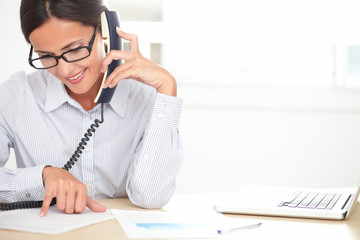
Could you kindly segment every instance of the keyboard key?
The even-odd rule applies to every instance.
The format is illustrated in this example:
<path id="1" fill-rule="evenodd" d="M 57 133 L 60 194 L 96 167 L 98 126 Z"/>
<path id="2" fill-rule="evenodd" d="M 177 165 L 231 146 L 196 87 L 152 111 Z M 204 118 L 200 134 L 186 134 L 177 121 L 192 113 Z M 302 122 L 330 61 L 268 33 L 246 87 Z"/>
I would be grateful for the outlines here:
<path id="1" fill-rule="evenodd" d="M 315 198 L 319 193 L 317 192 L 312 192 L 297 206 L 300 208 L 307 208 L 308 206 Z"/>
<path id="2" fill-rule="evenodd" d="M 334 207 L 336 203 L 339 199 L 341 196 L 342 195 L 338 193 L 337 195 L 336 193 L 336 195 L 332 200 L 327 207 L 328 210 L 330 210 Z"/>
<path id="3" fill-rule="evenodd" d="M 288 206 L 295 198 L 296 200 L 296 196 L 297 197 L 302 193 L 299 191 L 295 192 L 294 192 L 285 198 L 283 202 L 280 203 L 276 206 L 279 207 Z"/>
<path id="4" fill-rule="evenodd" d="M 326 193 L 319 193 L 315 198 L 307 207 L 307 208 L 311 208 L 313 209 L 317 207 L 326 195 Z"/>
<path id="5" fill-rule="evenodd" d="M 296 207 L 311 193 L 309 192 L 303 192 L 295 198 L 289 205 L 288 203 L 288 207 Z"/>
<path id="6" fill-rule="evenodd" d="M 336 194 L 334 193 L 328 193 L 318 206 L 317 209 L 326 209 L 329 204 L 333 198 L 334 198 Z"/>

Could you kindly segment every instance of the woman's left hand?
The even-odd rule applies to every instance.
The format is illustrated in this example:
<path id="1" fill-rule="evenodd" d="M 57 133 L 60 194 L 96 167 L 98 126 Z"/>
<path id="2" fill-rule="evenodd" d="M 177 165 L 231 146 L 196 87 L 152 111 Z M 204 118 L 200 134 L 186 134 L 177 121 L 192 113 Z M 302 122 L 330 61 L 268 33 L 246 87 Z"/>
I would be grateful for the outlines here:
<path id="1" fill-rule="evenodd" d="M 106 71 L 109 64 L 114 60 L 118 60 L 122 59 L 126 62 L 116 68 L 105 81 L 102 88 L 113 87 L 123 79 L 134 79 L 138 81 L 151 86 L 157 89 L 157 92 L 172 96 L 176 96 L 177 87 L 174 77 L 165 69 L 142 56 L 139 50 L 138 38 L 137 35 L 126 33 L 117 28 L 117 33 L 122 39 L 129 40 L 130 48 L 130 52 L 115 50 L 111 50 L 108 55 L 104 59 L 102 65 L 102 72 Z"/>

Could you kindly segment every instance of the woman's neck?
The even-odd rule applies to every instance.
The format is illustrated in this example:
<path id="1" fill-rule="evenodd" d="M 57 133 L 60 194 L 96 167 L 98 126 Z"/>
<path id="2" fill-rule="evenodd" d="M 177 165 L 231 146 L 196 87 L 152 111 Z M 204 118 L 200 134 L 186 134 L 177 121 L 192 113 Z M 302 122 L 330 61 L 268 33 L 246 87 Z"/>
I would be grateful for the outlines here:
<path id="1" fill-rule="evenodd" d="M 76 94 L 66 87 L 65 87 L 70 97 L 71 97 L 75 100 L 82 106 L 85 111 L 88 111 L 92 109 L 98 104 L 94 102 L 99 90 L 102 85 L 102 80 L 103 76 L 101 75 L 98 80 L 89 90 L 89 91 L 83 94 Z"/>

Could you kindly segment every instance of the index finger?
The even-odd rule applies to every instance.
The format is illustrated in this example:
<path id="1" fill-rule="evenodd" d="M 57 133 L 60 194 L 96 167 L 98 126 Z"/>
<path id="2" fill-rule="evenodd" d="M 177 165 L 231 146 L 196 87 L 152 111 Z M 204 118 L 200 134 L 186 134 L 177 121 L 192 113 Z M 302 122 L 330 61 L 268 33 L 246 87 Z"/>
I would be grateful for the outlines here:
<path id="1" fill-rule="evenodd" d="M 106 55 L 102 62 L 102 64 L 101 71 L 104 72 L 106 71 L 108 67 L 113 61 L 114 60 L 119 60 L 123 59 L 125 62 L 129 61 L 132 57 L 131 53 L 123 51 L 115 50 L 111 50 L 108 55 Z"/>
<path id="2" fill-rule="evenodd" d="M 106 207 L 94 201 L 89 197 L 87 197 L 87 201 L 86 204 L 88 208 L 95 212 L 104 212 L 106 211 Z"/>
<path id="3" fill-rule="evenodd" d="M 53 199 L 53 198 L 52 194 L 46 194 L 43 201 L 42 207 L 40 213 L 40 217 L 42 217 L 46 216 L 47 213 L 50 205 Z"/>
<path id="4" fill-rule="evenodd" d="M 137 35 L 133 34 L 126 33 L 121 30 L 120 28 L 116 28 L 117 33 L 120 37 L 130 41 L 129 43 L 130 47 L 130 52 L 139 52 L 139 48 L 138 39 Z"/>

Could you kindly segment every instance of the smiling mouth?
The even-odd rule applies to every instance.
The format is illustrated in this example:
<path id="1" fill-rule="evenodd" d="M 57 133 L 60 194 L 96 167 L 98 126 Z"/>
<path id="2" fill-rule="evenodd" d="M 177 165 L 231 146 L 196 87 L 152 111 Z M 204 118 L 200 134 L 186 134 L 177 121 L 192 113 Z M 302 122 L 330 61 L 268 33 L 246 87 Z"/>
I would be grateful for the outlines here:
<path id="1" fill-rule="evenodd" d="M 76 80 L 78 78 L 84 73 L 85 69 L 84 70 L 80 72 L 80 73 L 73 77 L 67 79 L 72 80 Z"/>
<path id="2" fill-rule="evenodd" d="M 83 79 L 85 71 L 87 70 L 85 69 L 83 70 L 76 75 L 72 77 L 67 78 L 67 81 L 71 83 L 72 84 L 76 84 L 78 83 Z"/>

